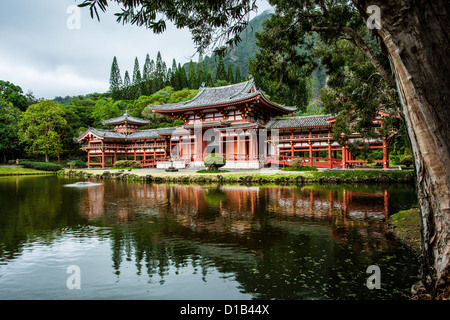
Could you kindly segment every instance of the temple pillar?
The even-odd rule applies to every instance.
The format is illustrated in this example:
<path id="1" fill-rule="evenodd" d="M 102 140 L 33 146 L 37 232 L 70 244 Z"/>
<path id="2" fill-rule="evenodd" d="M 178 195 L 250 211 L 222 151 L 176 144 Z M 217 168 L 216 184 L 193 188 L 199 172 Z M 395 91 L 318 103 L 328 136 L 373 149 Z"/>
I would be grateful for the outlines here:
<path id="1" fill-rule="evenodd" d="M 389 153 L 387 144 L 386 139 L 383 139 L 383 168 L 385 169 L 389 168 Z"/>
<path id="2" fill-rule="evenodd" d="M 332 166 L 332 159 L 331 152 L 332 154 L 331 148 L 331 144 L 329 140 L 328 142 L 328 165 L 331 170 Z"/>
<path id="3" fill-rule="evenodd" d="M 345 169 L 346 167 L 347 162 L 347 158 L 345 157 L 347 157 L 346 148 L 344 145 L 342 148 L 342 168 Z"/>
<path id="4" fill-rule="evenodd" d="M 312 148 L 312 142 L 310 141 L 308 142 L 309 146 L 309 165 L 312 166 L 313 166 L 313 156 L 312 151 L 313 153 Z M 310 133 L 311 135 L 311 130 Z"/>

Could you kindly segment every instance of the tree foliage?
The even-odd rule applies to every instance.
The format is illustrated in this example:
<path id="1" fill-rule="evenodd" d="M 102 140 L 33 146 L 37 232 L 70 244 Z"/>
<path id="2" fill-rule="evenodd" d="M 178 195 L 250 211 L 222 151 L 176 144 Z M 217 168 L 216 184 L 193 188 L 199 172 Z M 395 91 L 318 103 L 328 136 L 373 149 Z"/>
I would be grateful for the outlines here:
<path id="1" fill-rule="evenodd" d="M 3 162 L 6 163 L 8 154 L 14 154 L 20 149 L 19 146 L 18 131 L 17 127 L 21 113 L 20 109 L 14 106 L 11 102 L 7 102 L 0 97 L 0 151 L 3 155 Z"/>
<path id="2" fill-rule="evenodd" d="M 49 156 L 55 156 L 59 157 L 63 149 L 63 145 L 61 136 L 67 125 L 66 114 L 62 106 L 58 103 L 52 101 L 44 100 L 30 106 L 23 114 L 18 124 L 19 129 L 18 133 L 21 141 L 25 144 L 26 150 L 29 154 L 40 155 L 45 155 L 45 161 L 49 162 Z"/>

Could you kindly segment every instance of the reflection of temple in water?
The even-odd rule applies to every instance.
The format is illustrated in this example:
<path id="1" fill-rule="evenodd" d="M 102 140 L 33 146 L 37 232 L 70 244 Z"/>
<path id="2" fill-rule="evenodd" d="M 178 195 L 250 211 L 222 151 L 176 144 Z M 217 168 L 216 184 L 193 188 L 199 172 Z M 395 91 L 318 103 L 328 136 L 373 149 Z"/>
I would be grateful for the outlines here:
<path id="1" fill-rule="evenodd" d="M 365 284 L 367 265 L 384 257 L 389 260 L 394 256 L 395 246 L 386 236 L 386 219 L 389 214 L 389 191 L 375 188 L 358 191 L 343 187 L 326 188 L 314 187 L 204 186 L 136 183 L 113 181 L 84 191 L 79 210 L 94 223 L 100 220 L 103 226 L 111 227 L 111 244 L 113 267 L 118 276 L 126 263 L 134 263 L 139 275 L 145 271 L 151 280 L 162 284 L 167 280 L 173 280 L 173 273 L 201 273 L 203 282 L 214 273 L 233 276 L 245 292 L 264 298 L 276 297 L 298 299 L 297 293 L 305 293 L 305 286 L 318 293 L 325 292 L 331 298 L 341 298 L 354 294 L 355 284 Z M 363 287 L 362 297 L 368 291 Z"/>
<path id="2" fill-rule="evenodd" d="M 80 210 L 90 219 L 97 219 L 106 214 L 110 219 L 122 221 L 134 220 L 144 214 L 151 214 L 161 217 L 176 217 L 178 223 L 193 230 L 207 229 L 216 232 L 231 232 L 242 233 L 251 228 L 257 228 L 268 217 L 279 219 L 298 219 L 307 218 L 319 223 L 328 223 L 333 222 L 336 226 L 365 225 L 370 222 L 376 221 L 381 222 L 384 230 L 386 220 L 389 214 L 389 196 L 387 190 L 373 191 L 355 191 L 343 188 L 329 189 L 316 189 L 312 187 L 295 188 L 287 187 L 238 187 L 230 186 L 212 187 L 185 185 L 145 184 L 131 184 L 116 182 L 88 189 L 80 203 Z"/>

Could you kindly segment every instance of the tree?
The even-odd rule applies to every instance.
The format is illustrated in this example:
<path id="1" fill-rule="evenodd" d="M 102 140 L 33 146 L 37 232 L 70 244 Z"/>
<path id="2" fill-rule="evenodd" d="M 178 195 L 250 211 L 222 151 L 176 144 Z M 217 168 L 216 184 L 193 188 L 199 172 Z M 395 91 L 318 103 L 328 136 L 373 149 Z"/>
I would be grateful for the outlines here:
<path id="1" fill-rule="evenodd" d="M 111 68 L 110 77 L 110 91 L 112 95 L 113 99 L 119 99 L 120 97 L 120 91 L 122 88 L 123 82 L 122 84 L 122 79 L 120 74 L 120 70 L 118 64 L 116 56 L 114 56 Z"/>
<path id="2" fill-rule="evenodd" d="M 215 81 L 224 80 L 226 81 L 227 79 L 225 67 L 224 60 L 222 56 L 219 56 L 219 57 L 216 69 L 216 74 Z"/>
<path id="3" fill-rule="evenodd" d="M 368 58 L 386 82 L 397 85 L 401 103 L 401 116 L 405 119 L 415 161 L 418 193 L 422 216 L 423 267 L 422 271 L 423 297 L 446 298 L 450 296 L 450 171 L 450 113 L 448 108 L 450 63 L 447 50 L 450 41 L 446 26 L 449 12 L 447 0 L 424 1 L 392 0 L 370 0 L 336 1 L 308 0 L 294 3 L 286 0 L 269 0 L 292 23 L 277 27 L 288 32 L 296 29 L 313 31 L 323 34 L 326 41 L 327 35 L 340 35 L 348 39 Z M 256 0 L 209 1 L 197 1 L 159 2 L 116 0 L 124 9 L 118 16 L 119 21 L 148 27 L 159 34 L 165 30 L 165 18 L 172 21 L 179 27 L 188 27 L 200 52 L 223 38 L 227 44 L 236 44 L 240 39 L 239 34 L 247 25 L 245 17 L 256 7 Z M 353 13 L 356 8 L 361 21 L 367 21 L 373 35 L 377 38 L 392 67 L 393 74 L 373 56 L 372 52 L 353 26 L 358 23 L 358 16 Z M 108 5 L 108 0 L 85 0 L 80 6 L 90 6 L 91 15 L 98 14 L 97 7 L 105 11 Z M 377 11 L 382 14 L 382 19 L 377 19 Z M 226 48 L 218 45 L 218 52 Z M 373 25 L 378 20 L 382 25 Z"/>
<path id="4" fill-rule="evenodd" d="M 131 99 L 131 82 L 130 78 L 129 73 L 130 72 L 126 71 L 124 77 L 124 83 L 123 88 L 122 99 L 126 99 L 125 100 Z"/>
<path id="5" fill-rule="evenodd" d="M 191 60 L 189 64 L 188 71 L 188 76 L 189 88 L 192 89 L 197 89 L 199 85 L 198 84 L 198 80 L 197 71 L 194 64 L 192 60 Z"/>
<path id="6" fill-rule="evenodd" d="M 161 53 L 158 50 L 157 56 L 155 70 L 155 88 L 157 91 L 162 89 L 165 85 L 165 76 L 166 78 L 165 71 L 165 64 L 162 59 Z"/>
<path id="7" fill-rule="evenodd" d="M 4 99 L 5 102 L 9 102 L 22 111 L 25 111 L 29 105 L 36 102 L 36 98 L 34 97 L 32 93 L 27 93 L 29 94 L 24 95 L 22 88 L 8 81 L 4 81 L 0 80 L 0 98 Z"/>
<path id="8" fill-rule="evenodd" d="M 233 69 L 230 63 L 228 66 L 227 75 L 227 79 L 228 83 L 232 84 L 235 83 L 235 79 L 233 73 Z"/>
<path id="9" fill-rule="evenodd" d="M 235 83 L 240 83 L 242 79 L 241 78 L 240 70 L 239 66 L 236 66 L 235 77 Z"/>
<path id="10" fill-rule="evenodd" d="M 138 85 L 140 84 L 142 80 L 142 76 L 140 70 L 138 58 L 137 57 L 135 58 L 134 67 L 132 81 L 132 85 Z"/>
<path id="11" fill-rule="evenodd" d="M 147 53 L 143 69 L 142 78 L 143 90 L 143 94 L 145 95 L 149 95 L 153 93 L 153 81 L 154 63 L 153 61 L 153 66 L 150 57 Z"/>
<path id="12" fill-rule="evenodd" d="M 6 163 L 8 154 L 13 154 L 19 150 L 19 146 L 18 131 L 17 127 L 19 119 L 21 113 L 20 109 L 16 107 L 11 103 L 4 100 L 0 97 L 0 151 L 3 155 L 3 162 Z"/>
<path id="13" fill-rule="evenodd" d="M 55 156 L 59 157 L 63 148 L 61 136 L 67 124 L 65 117 L 65 113 L 61 105 L 53 101 L 43 100 L 30 106 L 22 115 L 18 124 L 19 130 L 18 134 L 21 142 L 26 146 L 26 152 L 36 155 L 45 155 L 45 162 L 48 162 L 50 156 Z"/>

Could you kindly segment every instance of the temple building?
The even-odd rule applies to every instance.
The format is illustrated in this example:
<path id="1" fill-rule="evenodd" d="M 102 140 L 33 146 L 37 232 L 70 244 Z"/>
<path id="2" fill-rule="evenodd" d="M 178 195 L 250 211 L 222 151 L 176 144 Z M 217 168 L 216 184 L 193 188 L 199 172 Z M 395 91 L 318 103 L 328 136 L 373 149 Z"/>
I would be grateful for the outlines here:
<path id="1" fill-rule="evenodd" d="M 129 116 L 127 112 L 122 116 L 104 121 L 103 125 L 114 127 L 110 130 L 90 128 L 78 138 L 88 155 L 88 167 L 110 167 L 118 160 L 133 160 L 140 161 L 142 167 L 166 168 L 172 165 L 179 169 L 186 168 L 202 168 L 204 156 L 213 153 L 222 154 L 226 159 L 225 169 L 257 169 L 270 166 L 289 166 L 291 160 L 297 158 L 302 159 L 305 165 L 327 168 L 347 168 L 366 161 L 355 159 L 346 146 L 342 146 L 331 137 L 335 119 L 332 115 L 292 116 L 296 108 L 273 103 L 257 89 L 251 77 L 249 81 L 221 87 L 207 88 L 202 86 L 194 98 L 188 101 L 171 104 L 155 105 L 149 106 L 153 112 L 180 120 L 184 123 L 178 127 L 140 130 L 142 126 L 149 125 L 148 121 Z M 381 162 L 384 168 L 388 168 L 388 150 L 386 138 L 364 140 L 371 149 L 383 149 L 383 159 L 374 162 Z M 373 122 L 374 127 L 382 126 L 382 113 Z M 362 138 L 358 133 L 354 133 L 349 140 Z"/>

